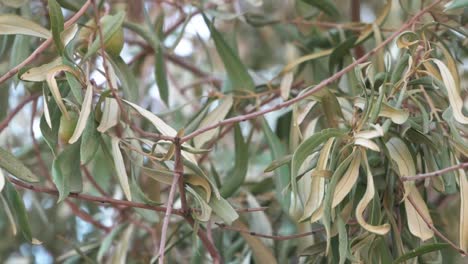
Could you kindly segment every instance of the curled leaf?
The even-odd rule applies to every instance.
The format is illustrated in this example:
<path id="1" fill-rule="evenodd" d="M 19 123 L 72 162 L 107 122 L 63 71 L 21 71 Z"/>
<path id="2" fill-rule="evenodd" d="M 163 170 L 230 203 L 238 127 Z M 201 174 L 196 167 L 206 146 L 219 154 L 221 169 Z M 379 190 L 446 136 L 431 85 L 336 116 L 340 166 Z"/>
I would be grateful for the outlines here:
<path id="1" fill-rule="evenodd" d="M 120 141 L 120 139 L 115 137 L 112 137 L 111 143 L 112 147 L 112 154 L 114 161 L 114 163 L 119 181 L 123 191 L 127 199 L 127 200 L 131 201 L 132 200 L 131 196 L 130 187 L 126 170 L 122 154 L 121 153 L 119 145 Z"/>
<path id="2" fill-rule="evenodd" d="M 434 59 L 434 63 L 438 66 L 445 88 L 447 89 L 448 97 L 453 113 L 454 119 L 462 124 L 468 124 L 468 117 L 464 115 L 462 110 L 463 108 L 463 101 L 458 91 L 454 78 L 450 72 L 447 66 L 440 60 Z"/>
<path id="3" fill-rule="evenodd" d="M 14 15 L 0 15 L 0 35 L 6 35 L 15 34 L 28 35 L 46 39 L 51 37 L 51 33 L 46 29 L 40 25 L 30 20 L 28 20 L 20 16 Z"/>
<path id="4" fill-rule="evenodd" d="M 373 177 L 367 158 L 365 151 L 361 150 L 363 160 L 367 174 L 367 179 L 366 190 L 362 198 L 357 205 L 355 214 L 358 222 L 363 228 L 370 232 L 381 235 L 384 235 L 389 232 L 390 228 L 389 224 L 385 224 L 377 226 L 371 225 L 366 222 L 363 216 L 364 211 L 369 203 L 371 202 L 374 197 L 375 193 L 375 189 L 374 184 Z"/>
<path id="5" fill-rule="evenodd" d="M 201 128 L 205 127 L 209 125 L 215 124 L 223 120 L 229 112 L 232 106 L 233 102 L 233 98 L 231 95 L 225 97 L 220 103 L 218 107 L 217 107 L 206 116 L 201 122 L 199 126 Z M 201 148 L 209 141 L 218 133 L 219 129 L 213 129 L 203 133 L 199 135 L 194 138 L 194 144 L 196 148 Z"/>
<path id="6" fill-rule="evenodd" d="M 466 174 L 464 170 L 460 169 L 459 172 L 460 199 L 460 226 L 459 230 L 460 248 L 467 252 L 468 252 L 468 181 L 466 177 Z"/>
<path id="7" fill-rule="evenodd" d="M 347 170 L 340 180 L 337 184 L 335 190 L 332 203 L 332 208 L 336 207 L 346 196 L 351 191 L 355 184 L 358 178 L 359 174 L 359 170 L 361 159 L 361 155 L 355 155 L 349 166 Z"/>
<path id="8" fill-rule="evenodd" d="M 118 124 L 120 111 L 117 101 L 113 98 L 105 98 L 104 103 L 104 108 L 103 115 L 100 122 L 99 126 L 97 127 L 97 131 L 104 133 L 104 132 Z"/>
<path id="9" fill-rule="evenodd" d="M 0 168 L 2 168 L 17 178 L 28 182 L 38 182 L 39 178 L 32 172 L 18 159 L 9 152 L 4 149 L 0 147 Z"/>
<path id="10" fill-rule="evenodd" d="M 88 118 L 91 112 L 92 103 L 93 89 L 93 85 L 89 84 L 88 85 L 82 105 L 82 106 L 76 127 L 72 136 L 69 140 L 69 144 L 72 144 L 78 140 L 86 127 Z"/>

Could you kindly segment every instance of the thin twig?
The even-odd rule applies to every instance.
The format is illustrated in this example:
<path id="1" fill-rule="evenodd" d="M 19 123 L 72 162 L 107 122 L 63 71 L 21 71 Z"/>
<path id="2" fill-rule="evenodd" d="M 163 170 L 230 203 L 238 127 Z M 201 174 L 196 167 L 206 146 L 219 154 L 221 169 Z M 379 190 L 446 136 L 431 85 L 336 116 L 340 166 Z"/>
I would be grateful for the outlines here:
<path id="1" fill-rule="evenodd" d="M 53 41 L 53 37 L 50 37 L 44 42 L 27 58 L 22 62 L 10 70 L 0 78 L 0 84 L 4 82 L 16 74 L 20 69 L 24 67 L 30 63 L 34 60 L 41 54 L 51 45 Z M 91 3 L 91 0 L 87 0 L 80 9 L 79 11 L 68 20 L 66 21 L 64 25 L 65 29 L 67 29 L 73 25 L 87 10 Z"/>
<path id="2" fill-rule="evenodd" d="M 430 229 L 440 238 L 450 245 L 450 246 L 463 255 L 467 255 L 467 252 L 460 248 L 446 237 L 437 229 L 434 226 L 429 219 L 427 219 L 420 209 L 419 209 L 414 201 L 410 196 L 407 197 L 408 200 L 412 205 L 415 209 L 419 215 Z"/>
<path id="3" fill-rule="evenodd" d="M 251 236 L 255 236 L 274 240 L 278 241 L 289 240 L 308 236 L 312 235 L 318 232 L 321 232 L 325 230 L 323 227 L 314 229 L 311 231 L 303 233 L 291 235 L 270 235 L 253 232 L 245 229 L 228 226 L 222 223 L 215 223 L 217 226 L 223 229 L 228 230 L 234 231 L 251 235 Z"/>
<path id="4" fill-rule="evenodd" d="M 468 168 L 468 162 L 464 162 L 466 163 L 462 163 L 449 167 L 439 170 L 427 173 L 423 173 L 412 176 L 401 177 L 401 180 L 404 181 L 414 181 L 432 177 L 435 177 L 446 173 L 452 171 L 460 169 Z"/>
<path id="5" fill-rule="evenodd" d="M 106 197 L 100 197 L 84 194 L 74 193 L 70 193 L 69 197 L 81 200 L 97 203 L 108 204 L 114 206 L 121 206 L 139 208 L 151 210 L 158 212 L 166 212 L 166 207 L 157 206 L 153 206 L 142 203 L 132 202 L 124 200 L 120 200 Z M 19 180 L 10 177 L 9 180 L 14 184 L 22 188 L 31 190 L 35 192 L 46 193 L 51 195 L 58 196 L 59 195 L 58 190 L 54 188 L 40 187 L 25 183 Z M 170 214 L 173 214 L 182 216 L 183 215 L 181 211 L 177 209 L 173 209 Z"/>
<path id="6" fill-rule="evenodd" d="M 166 210 L 163 222 L 160 241 L 159 255 L 160 257 L 158 263 L 163 264 L 164 264 L 164 257 L 167 233 L 167 231 L 169 223 L 169 218 L 170 218 L 173 207 L 174 200 L 176 187 L 179 183 L 179 179 L 181 175 L 175 169 L 174 174 L 174 175 L 169 194 L 167 202 Z M 176 152 L 176 156 L 177 162 L 181 158 L 177 156 L 181 154 Z M 180 144 L 180 140 L 176 140 L 175 144 Z M 180 149 L 180 145 L 179 146 L 179 151 Z"/>
<path id="7" fill-rule="evenodd" d="M 187 141 L 205 132 L 227 124 L 240 122 L 256 118 L 265 114 L 271 112 L 287 107 L 296 103 L 325 88 L 330 84 L 336 81 L 345 74 L 353 69 L 358 65 L 366 61 L 378 51 L 383 48 L 396 38 L 396 37 L 409 28 L 418 21 L 420 17 L 441 1 L 442 0 L 437 0 L 432 3 L 416 14 L 389 37 L 379 45 L 363 56 L 330 77 L 322 81 L 312 89 L 299 96 L 269 108 L 251 113 L 226 119 L 223 121 L 199 129 L 185 136 L 181 139 L 182 143 Z"/>
<path id="8" fill-rule="evenodd" d="M 13 109 L 9 114 L 0 124 L 0 133 L 8 126 L 11 121 L 29 102 L 33 101 L 39 97 L 40 95 L 38 92 L 37 94 L 33 94 L 29 96 L 26 98 Z"/>

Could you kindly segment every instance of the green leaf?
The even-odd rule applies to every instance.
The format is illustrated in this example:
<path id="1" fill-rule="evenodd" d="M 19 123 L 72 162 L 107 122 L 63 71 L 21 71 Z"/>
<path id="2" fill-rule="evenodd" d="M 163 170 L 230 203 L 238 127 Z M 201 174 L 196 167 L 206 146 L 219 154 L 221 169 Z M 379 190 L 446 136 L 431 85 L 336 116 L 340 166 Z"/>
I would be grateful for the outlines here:
<path id="1" fill-rule="evenodd" d="M 281 204 L 286 213 L 288 212 L 290 203 L 290 195 L 284 195 L 283 191 L 288 185 L 291 180 L 290 177 L 290 171 L 288 166 L 282 166 L 275 169 L 275 175 L 274 179 L 275 181 L 276 195 L 277 199 Z M 262 129 L 265 135 L 266 140 L 271 151 L 272 159 L 277 160 L 283 159 L 287 157 L 287 162 L 289 163 L 293 156 L 286 156 L 286 150 L 284 146 L 281 142 L 279 138 L 275 135 L 269 126 L 265 118 L 262 118 Z"/>
<path id="2" fill-rule="evenodd" d="M 58 141 L 58 129 L 59 131 L 61 113 L 55 102 L 51 100 L 44 104 L 48 106 L 50 113 L 50 122 L 51 126 L 49 126 L 46 117 L 46 112 L 41 118 L 40 123 L 40 127 L 41 133 L 44 139 L 54 155 L 56 155 L 56 148 Z M 43 100 L 46 100 L 45 96 Z"/>
<path id="3" fill-rule="evenodd" d="M 41 38 L 48 39 L 51 35 L 51 33 L 40 25 L 32 21 L 26 19 L 22 17 L 15 15 L 0 15 L 0 35 L 6 35 L 17 34 L 33 36 Z"/>
<path id="4" fill-rule="evenodd" d="M 234 129 L 235 155 L 235 161 L 233 169 L 227 173 L 227 178 L 220 189 L 220 193 L 223 198 L 227 198 L 233 195 L 241 186 L 245 179 L 248 167 L 248 161 L 249 157 L 248 152 L 248 144 L 244 140 L 239 124 L 235 124 Z"/>
<path id="5" fill-rule="evenodd" d="M 331 73 L 335 72 L 335 67 L 338 66 L 338 70 L 342 69 L 343 60 L 346 55 L 350 54 L 350 51 L 355 45 L 357 38 L 356 36 L 352 36 L 341 43 L 335 48 L 333 50 L 329 58 L 329 70 Z"/>
<path id="6" fill-rule="evenodd" d="M 102 241 L 98 251 L 97 256 L 96 258 L 99 263 L 102 263 L 102 258 L 106 255 L 104 254 L 109 253 L 109 250 L 116 236 L 122 231 L 125 226 L 126 225 L 120 225 L 112 229 L 112 231 L 107 235 L 105 237 Z"/>
<path id="7" fill-rule="evenodd" d="M 161 99 L 167 104 L 165 105 L 169 105 L 169 88 L 167 79 L 165 66 L 163 49 L 162 45 L 159 45 L 158 49 L 156 50 L 155 59 L 156 60 L 155 65 L 155 72 L 156 82 L 159 92 Z"/>
<path id="8" fill-rule="evenodd" d="M 120 56 L 116 57 L 117 56 L 109 56 L 108 60 L 119 79 L 124 94 L 124 98 L 128 99 L 130 101 L 138 101 L 138 90 L 139 84 L 136 79 L 134 74 L 130 68 Z"/>
<path id="9" fill-rule="evenodd" d="M 202 128 L 210 125 L 215 124 L 225 119 L 231 108 L 233 104 L 233 97 L 230 95 L 222 99 L 219 105 L 204 118 L 200 123 L 199 128 Z M 198 148 L 202 148 L 205 144 L 211 140 L 218 134 L 219 128 L 213 129 L 205 132 L 197 136 L 193 139 L 195 147 Z"/>
<path id="10" fill-rule="evenodd" d="M 58 4 L 56 0 L 48 0 L 49 14 L 52 34 L 54 42 L 60 55 L 63 55 L 64 47 L 61 37 L 61 34 L 64 30 L 64 18 L 61 9 L 60 5 Z"/>
<path id="11" fill-rule="evenodd" d="M 81 136 L 87 125 L 87 121 L 89 116 L 90 116 L 92 108 L 93 90 L 93 86 L 92 84 L 88 84 L 88 85 L 83 102 L 82 106 L 76 126 L 75 130 L 74 130 L 73 134 L 67 143 L 71 144 L 75 143 Z"/>
<path id="12" fill-rule="evenodd" d="M 80 142 L 67 146 L 56 158 L 53 162 L 52 167 L 52 177 L 53 181 L 57 188 L 59 192 L 59 198 L 57 202 L 58 203 L 62 201 L 72 192 L 78 193 L 82 191 L 82 182 L 80 164 L 78 161 L 80 160 Z"/>
<path id="13" fill-rule="evenodd" d="M 33 242 L 33 238 L 31 232 L 27 212 L 23 202 L 22 197 L 18 193 L 12 184 L 8 181 L 6 181 L 5 190 L 4 189 L 6 199 L 10 208 L 19 227 L 22 233 L 25 240 L 29 242 Z"/>
<path id="14" fill-rule="evenodd" d="M 445 5 L 445 7 L 444 11 L 454 10 L 455 9 L 464 8 L 468 7 L 468 0 L 453 0 Z"/>
<path id="15" fill-rule="evenodd" d="M 212 209 L 214 213 L 222 219 L 226 224 L 231 225 L 239 216 L 238 214 L 230 204 L 224 198 L 216 199 L 218 198 L 214 198 L 210 200 L 209 205 Z"/>
<path id="16" fill-rule="evenodd" d="M 94 118 L 94 114 L 92 111 L 88 119 L 87 124 L 82 136 L 81 143 L 80 152 L 80 156 L 81 164 L 86 164 L 92 160 L 96 153 L 99 147 L 101 134 L 96 130 L 96 124 Z"/>
<path id="17" fill-rule="evenodd" d="M 328 0 L 303 0 L 303 2 L 304 2 L 315 7 L 320 10 L 326 14 L 331 17 L 335 17 L 335 18 L 340 16 L 340 14 L 338 10 L 333 2 Z"/>
<path id="18" fill-rule="evenodd" d="M 78 80 L 71 74 L 67 72 L 66 71 L 65 75 L 71 91 L 77 102 L 81 104 L 83 100 L 82 91 L 82 86 Z"/>
<path id="19" fill-rule="evenodd" d="M 318 146 L 326 141 L 330 138 L 335 137 L 340 137 L 344 135 L 344 132 L 337 129 L 326 129 L 322 131 L 313 135 L 302 142 L 294 152 L 291 164 L 291 185 L 293 193 L 297 194 L 297 178 L 299 170 L 306 158 L 314 152 Z"/>
<path id="20" fill-rule="evenodd" d="M 125 18 L 125 12 L 120 10 L 117 14 L 109 16 L 109 19 L 105 21 L 107 22 L 100 25 L 102 26 L 101 30 L 103 38 L 103 43 L 107 43 L 119 30 L 122 30 L 122 25 Z M 87 59 L 95 53 L 101 48 L 100 34 L 97 34 L 97 36 L 89 48 L 86 54 L 83 58 L 83 61 Z"/>
<path id="21" fill-rule="evenodd" d="M 435 243 L 433 244 L 425 245 L 411 251 L 399 257 L 393 261 L 393 264 L 396 264 L 404 262 L 411 259 L 431 252 L 436 251 L 442 250 L 450 247 L 450 245 L 446 243 Z"/>
<path id="22" fill-rule="evenodd" d="M 17 178 L 28 182 L 38 182 L 39 178 L 25 166 L 22 162 L 9 152 L 4 149 L 0 147 L 0 167 L 2 168 Z"/>
<path id="23" fill-rule="evenodd" d="M 125 195 L 127 199 L 127 200 L 132 201 L 130 187 L 128 180 L 128 177 L 123 158 L 122 153 L 121 154 L 119 143 L 120 143 L 120 139 L 116 137 L 112 137 L 111 146 L 112 144 L 112 155 L 114 160 L 114 164 L 120 184 Z"/>
<path id="24" fill-rule="evenodd" d="M 203 16 L 204 20 L 211 32 L 211 36 L 214 40 L 217 51 L 222 60 L 228 75 L 229 80 L 231 89 L 226 90 L 229 91 L 254 91 L 255 87 L 254 81 L 247 71 L 247 69 L 240 59 L 230 47 L 220 33 L 216 29 L 213 24 L 208 19 L 204 14 Z"/>

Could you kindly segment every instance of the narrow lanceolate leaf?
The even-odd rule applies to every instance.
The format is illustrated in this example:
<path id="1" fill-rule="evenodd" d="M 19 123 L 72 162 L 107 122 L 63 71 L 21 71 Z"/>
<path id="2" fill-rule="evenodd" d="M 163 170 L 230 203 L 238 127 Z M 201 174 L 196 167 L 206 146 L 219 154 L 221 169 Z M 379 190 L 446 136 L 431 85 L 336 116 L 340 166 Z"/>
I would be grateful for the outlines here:
<path id="1" fill-rule="evenodd" d="M 290 181 L 290 171 L 288 166 L 275 167 L 275 175 L 274 179 L 277 199 L 281 204 L 285 212 L 288 212 L 289 207 L 290 203 L 290 196 L 283 193 L 283 190 L 286 188 Z M 286 151 L 284 146 L 280 140 L 273 132 L 265 119 L 266 118 L 262 118 L 262 128 L 270 150 L 271 152 L 272 159 L 277 160 L 283 159 L 286 154 Z M 293 156 L 288 155 L 287 162 L 285 163 L 289 163 Z"/>
<path id="2" fill-rule="evenodd" d="M 186 190 L 195 198 L 195 200 L 199 205 L 201 212 L 197 211 L 192 211 L 192 215 L 195 219 L 199 221 L 206 222 L 209 220 L 211 215 L 212 209 L 208 204 L 201 196 L 199 193 L 189 186 L 186 186 Z"/>
<path id="3" fill-rule="evenodd" d="M 382 103 L 380 107 L 380 111 L 378 114 L 378 116 L 386 117 L 391 119 L 393 123 L 398 124 L 402 124 L 406 122 L 409 117 L 409 113 L 400 109 L 395 108 L 385 103 Z M 364 109 L 365 105 L 365 100 L 362 98 L 356 98 L 354 103 L 356 107 L 359 107 L 360 109 Z"/>
<path id="4" fill-rule="evenodd" d="M 161 119 L 153 113 L 136 104 L 133 103 L 126 100 L 122 100 L 136 110 L 137 112 L 150 121 L 157 130 L 162 134 L 166 136 L 174 137 L 177 135 L 177 131 L 173 128 L 167 124 Z"/>
<path id="5" fill-rule="evenodd" d="M 280 85 L 281 97 L 284 99 L 282 100 L 287 100 L 289 97 L 290 90 L 294 79 L 294 75 L 293 72 L 287 72 L 282 78 Z"/>
<path id="6" fill-rule="evenodd" d="M 408 260 L 421 256 L 428 253 L 445 249 L 450 248 L 450 245 L 446 243 L 434 243 L 436 244 L 432 244 L 424 245 L 418 248 L 414 249 L 407 253 L 399 257 L 393 261 L 393 264 L 404 263 L 408 263 Z"/>
<path id="7" fill-rule="evenodd" d="M 167 79 L 166 74 L 166 70 L 164 60 L 164 55 L 162 46 L 160 44 L 156 52 L 155 57 L 155 76 L 157 85 L 161 99 L 168 105 L 169 101 L 169 88 Z"/>
<path id="8" fill-rule="evenodd" d="M 97 127 L 97 131 L 104 133 L 104 132 L 118 124 L 119 120 L 120 110 L 117 101 L 113 98 L 105 98 L 104 103 L 104 109 L 102 117 L 99 126 Z"/>
<path id="9" fill-rule="evenodd" d="M 33 240 L 29 223 L 27 212 L 24 204 L 22 198 L 11 183 L 7 181 L 5 187 L 5 191 L 4 189 L 6 199 L 8 204 L 8 206 L 11 210 L 14 216 L 15 220 L 19 227 L 25 240 L 31 243 Z"/>
<path id="10" fill-rule="evenodd" d="M 17 34 L 33 36 L 42 38 L 46 39 L 51 37 L 51 33 L 46 29 L 40 25 L 32 21 L 26 19 L 22 17 L 15 15 L 0 15 L 0 35 L 8 35 L 12 34 L 16 35 Z"/>
<path id="11" fill-rule="evenodd" d="M 209 28 L 217 50 L 219 55 L 220 56 L 228 75 L 231 88 L 235 91 L 254 91 L 255 85 L 253 80 L 249 74 L 245 66 L 240 59 L 226 42 L 223 37 L 216 29 L 206 16 L 203 16 L 206 24 Z"/>
<path id="12" fill-rule="evenodd" d="M 100 144 L 100 133 L 97 131 L 93 113 L 91 113 L 89 118 L 85 129 L 82 135 L 80 154 L 81 164 L 86 164 L 92 160 L 98 149 Z"/>
<path id="13" fill-rule="evenodd" d="M 329 0 L 302 0 L 306 3 L 315 7 L 326 14 L 331 17 L 339 17 L 339 15 L 340 15 L 338 10 L 333 2 Z"/>
<path id="14" fill-rule="evenodd" d="M 446 4 L 445 7 L 444 11 L 454 10 L 455 9 L 464 8 L 468 7 L 468 0 L 452 0 L 452 1 Z"/>
<path id="15" fill-rule="evenodd" d="M 411 199 L 415 204 L 418 209 L 427 220 L 432 224 L 432 220 L 430 216 L 429 211 L 421 195 L 413 182 L 404 182 L 405 194 L 405 199 L 404 203 L 408 221 L 408 226 L 411 233 L 424 241 L 434 236 L 433 230 L 432 231 L 418 212 L 408 199 Z M 396 165 L 400 177 L 411 176 L 416 174 L 415 164 L 414 163 L 413 158 L 406 144 L 400 139 L 396 137 L 392 137 L 386 144 L 388 150 L 391 158 Z"/>
<path id="16" fill-rule="evenodd" d="M 345 173 L 337 184 L 335 190 L 332 203 L 332 208 L 336 207 L 348 194 L 354 186 L 358 178 L 359 174 L 359 170 L 361 159 L 361 155 L 355 155 L 354 159 L 352 160 L 350 165 Z"/>
<path id="17" fill-rule="evenodd" d="M 52 123 L 49 109 L 48 104 L 48 94 L 43 86 L 43 96 L 44 113 L 44 117 L 49 128 L 52 128 Z"/>
<path id="18" fill-rule="evenodd" d="M 320 145 L 325 142 L 330 138 L 343 136 L 345 133 L 337 129 L 327 129 L 313 135 L 302 142 L 294 152 L 291 164 L 291 186 L 293 194 L 297 195 L 297 178 L 299 170 L 302 165 L 308 156 L 312 154 L 316 149 Z"/>
<path id="19" fill-rule="evenodd" d="M 243 232 L 239 233 L 245 240 L 249 246 L 253 253 L 255 263 L 261 263 L 276 264 L 277 262 L 276 258 L 274 256 L 272 251 L 264 244 L 262 242 L 259 238 Z M 235 222 L 234 223 L 234 227 L 239 228 L 244 230 L 249 229 L 244 223 L 239 220 Z"/>
<path id="20" fill-rule="evenodd" d="M 327 166 L 331 149 L 335 140 L 334 138 L 330 138 L 324 145 L 320 153 L 316 168 L 305 177 L 312 177 L 311 182 L 311 186 L 309 195 L 307 200 L 304 206 L 304 212 L 301 220 L 308 218 L 319 208 L 322 203 L 324 197 L 325 191 L 325 178 L 323 177 L 313 175 L 313 171 L 323 171 L 327 169 Z"/>
<path id="21" fill-rule="evenodd" d="M 118 243 L 114 253 L 111 258 L 110 263 L 116 263 L 121 264 L 126 263 L 127 256 L 129 251 L 129 246 L 131 242 L 132 235 L 134 234 L 134 225 L 130 224 L 123 232 Z"/>
<path id="22" fill-rule="evenodd" d="M 82 184 L 80 164 L 79 162 L 80 158 L 80 144 L 74 144 L 66 147 L 56 158 L 53 162 L 52 167 L 52 177 L 53 181 L 57 188 L 59 192 L 59 196 L 58 203 L 62 201 L 72 192 L 82 192 Z"/>
<path id="23" fill-rule="evenodd" d="M 231 225 L 239 216 L 238 214 L 230 204 L 231 203 L 227 202 L 224 198 L 214 198 L 210 200 L 209 205 L 212 209 L 214 213 L 222 219 L 226 224 Z"/>
<path id="24" fill-rule="evenodd" d="M 106 23 L 101 23 L 101 30 L 103 38 L 103 43 L 107 43 L 119 30 L 122 30 L 122 24 L 125 18 L 125 11 L 121 11 L 116 14 L 108 17 L 111 17 L 104 22 Z M 87 53 L 86 54 L 83 58 L 83 60 L 85 60 L 95 53 L 100 49 L 101 45 L 100 35 L 99 33 L 93 42 L 88 49 Z M 102 19 L 101 22 L 103 21 Z"/>
<path id="25" fill-rule="evenodd" d="M 82 107 L 80 113 L 75 130 L 71 138 L 70 138 L 68 143 L 71 144 L 75 143 L 80 137 L 86 127 L 89 115 L 90 115 L 91 111 L 92 104 L 93 90 L 93 85 L 89 84 L 88 85 L 82 105 Z"/>
<path id="26" fill-rule="evenodd" d="M 462 124 L 468 124 L 468 117 L 463 114 L 463 101 L 459 93 L 454 79 L 447 66 L 440 60 L 434 59 L 434 62 L 438 67 L 441 74 L 444 85 L 447 90 L 449 102 L 453 112 L 454 119 L 458 122 Z"/>
<path id="27" fill-rule="evenodd" d="M 61 37 L 61 33 L 63 32 L 64 28 L 64 20 L 60 5 L 58 4 L 56 0 L 48 0 L 48 5 L 50 21 L 51 28 L 53 39 L 59 53 L 60 54 L 62 55 L 64 50 L 64 46 Z"/>
<path id="28" fill-rule="evenodd" d="M 220 191 L 221 197 L 227 198 L 234 194 L 240 187 L 244 181 L 247 173 L 249 155 L 248 154 L 248 145 L 243 138 L 241 130 L 239 124 L 236 124 L 234 128 L 235 148 L 235 161 L 233 169 L 229 171 Z"/>
<path id="29" fill-rule="evenodd" d="M 34 174 L 19 160 L 9 152 L 4 149 L 0 147 L 0 167 L 2 168 L 17 178 L 28 182 L 38 182 L 39 178 Z"/>
<path id="30" fill-rule="evenodd" d="M 114 163 L 118 178 L 123 191 L 127 199 L 127 200 L 131 201 L 132 200 L 131 196 L 130 187 L 128 180 L 127 172 L 125 166 L 122 154 L 121 153 L 119 145 L 120 141 L 120 139 L 115 137 L 112 137 L 111 143 L 112 147 L 112 156 L 113 154 Z"/>
<path id="31" fill-rule="evenodd" d="M 375 189 L 372 172 L 368 163 L 366 152 L 363 150 L 361 150 L 361 154 L 364 162 L 367 175 L 366 191 L 365 191 L 364 195 L 357 205 L 355 214 L 358 222 L 363 228 L 370 232 L 375 233 L 381 235 L 385 235 L 390 229 L 390 224 L 385 224 L 377 226 L 372 225 L 366 222 L 363 215 L 364 211 L 368 205 L 374 197 L 375 193 Z"/>
<path id="32" fill-rule="evenodd" d="M 2 169 L 0 169 L 0 192 L 2 191 L 5 185 L 5 176 Z"/>
<path id="33" fill-rule="evenodd" d="M 220 103 L 220 105 L 206 116 L 200 124 L 200 129 L 209 125 L 215 124 L 223 120 L 229 112 L 232 106 L 233 102 L 233 96 L 226 96 Z M 199 135 L 194 138 L 194 142 L 195 148 L 203 148 L 204 144 L 212 140 L 219 130 L 219 128 L 213 129 L 205 132 Z"/>
<path id="34" fill-rule="evenodd" d="M 112 229 L 112 231 L 108 234 L 106 236 L 102 241 L 100 246 L 98 252 L 96 259 L 97 259 L 98 263 L 102 263 L 102 260 L 105 255 L 105 254 L 110 252 L 110 250 L 109 250 L 116 236 L 122 232 L 124 225 L 120 225 Z"/>
<path id="35" fill-rule="evenodd" d="M 467 252 L 468 252 L 468 182 L 465 171 L 461 169 L 459 172 L 460 199 L 461 202 L 460 207 L 460 226 L 459 230 L 460 244 L 460 248 Z"/>
<path id="36" fill-rule="evenodd" d="M 23 80 L 28 81 L 39 82 L 46 81 L 48 85 L 53 97 L 62 113 L 63 113 L 68 120 L 71 119 L 65 106 L 55 77 L 58 73 L 63 72 L 69 72 L 77 76 L 81 75 L 75 70 L 71 67 L 67 65 L 63 65 L 60 57 L 51 62 L 29 70 L 22 74 L 20 78 Z"/>

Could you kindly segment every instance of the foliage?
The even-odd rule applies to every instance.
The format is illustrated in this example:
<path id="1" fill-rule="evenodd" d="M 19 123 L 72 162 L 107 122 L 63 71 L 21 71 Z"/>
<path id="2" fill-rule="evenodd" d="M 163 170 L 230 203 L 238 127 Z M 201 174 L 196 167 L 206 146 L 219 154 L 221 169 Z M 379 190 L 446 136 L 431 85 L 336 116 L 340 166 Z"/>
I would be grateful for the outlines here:
<path id="1" fill-rule="evenodd" d="M 22 258 L 34 258 L 37 263 L 67 262 L 144 263 L 208 263 L 346 263 L 399 263 L 415 260 L 424 263 L 461 263 L 468 252 L 468 183 L 465 172 L 468 165 L 468 115 L 466 81 L 468 1 L 307 1 L 156 1 L 70 0 L 26 1 L 0 0 L 0 199 L 1 261 L 18 261 Z M 370 22 L 361 22 L 357 14 L 376 17 Z"/>

